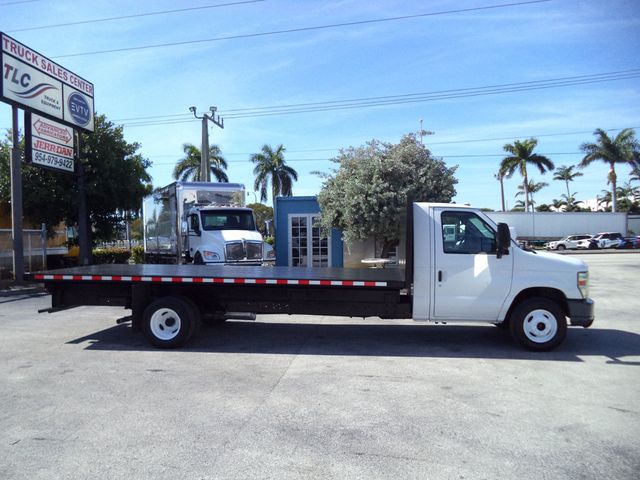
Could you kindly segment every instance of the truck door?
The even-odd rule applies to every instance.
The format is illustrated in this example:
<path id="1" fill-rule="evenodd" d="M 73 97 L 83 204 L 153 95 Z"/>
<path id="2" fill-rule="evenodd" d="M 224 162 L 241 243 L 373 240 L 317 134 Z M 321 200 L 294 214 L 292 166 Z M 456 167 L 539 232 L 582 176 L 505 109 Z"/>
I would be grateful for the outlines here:
<path id="1" fill-rule="evenodd" d="M 434 237 L 435 253 L 433 317 L 437 319 L 478 320 L 496 320 L 506 297 L 510 291 L 513 266 L 513 255 L 507 255 L 497 258 L 496 251 L 496 233 L 493 227 L 475 212 L 469 210 L 444 208 L 435 210 L 435 220 Z"/>

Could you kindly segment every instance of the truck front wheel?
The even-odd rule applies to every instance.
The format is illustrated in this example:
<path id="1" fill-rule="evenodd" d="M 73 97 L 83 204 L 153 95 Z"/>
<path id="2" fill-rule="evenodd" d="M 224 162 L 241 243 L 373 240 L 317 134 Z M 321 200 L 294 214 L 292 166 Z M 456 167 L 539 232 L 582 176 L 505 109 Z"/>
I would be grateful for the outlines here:
<path id="1" fill-rule="evenodd" d="M 546 351 L 554 349 L 564 340 L 567 328 L 565 314 L 555 301 L 541 297 L 527 299 L 520 303 L 513 311 L 509 323 L 512 336 L 520 344 L 532 351 Z"/>
<path id="2" fill-rule="evenodd" d="M 150 343 L 159 348 L 175 348 L 183 346 L 196 331 L 200 321 L 200 315 L 196 306 L 186 298 L 175 296 L 169 296 L 152 301 L 145 310 L 143 316 L 143 332 Z"/>

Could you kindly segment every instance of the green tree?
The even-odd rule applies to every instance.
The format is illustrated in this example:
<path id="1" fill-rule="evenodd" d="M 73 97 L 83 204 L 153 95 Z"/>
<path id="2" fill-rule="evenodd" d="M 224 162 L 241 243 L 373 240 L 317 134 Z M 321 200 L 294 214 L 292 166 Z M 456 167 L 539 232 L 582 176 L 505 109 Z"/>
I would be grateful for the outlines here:
<path id="1" fill-rule="evenodd" d="M 195 145 L 186 142 L 183 146 L 183 151 L 185 155 L 176 165 L 173 172 L 173 178 L 177 180 L 186 181 L 190 179 L 194 181 L 201 181 L 201 151 Z M 227 182 L 229 181 L 225 171 L 228 166 L 226 161 L 222 155 L 220 149 L 216 144 L 209 147 L 209 155 L 211 175 L 219 182 Z"/>
<path id="2" fill-rule="evenodd" d="M 253 172 L 255 177 L 254 190 L 260 191 L 260 201 L 266 201 L 268 197 L 268 189 L 270 183 L 271 187 L 272 200 L 275 207 L 275 196 L 291 196 L 293 183 L 298 180 L 298 174 L 293 168 L 288 166 L 284 158 L 285 147 L 281 144 L 274 149 L 265 143 L 262 148 L 260 153 L 253 154 L 250 159 L 255 165 Z"/>
<path id="3" fill-rule="evenodd" d="M 493 176 L 500 182 L 501 202 L 501 211 L 505 212 L 505 206 L 504 185 L 504 179 L 506 176 L 506 172 L 500 170 Z"/>
<path id="4" fill-rule="evenodd" d="M 532 178 L 526 183 L 528 184 L 519 185 L 518 188 L 519 191 L 515 194 L 515 198 L 521 195 L 526 195 L 527 191 L 530 198 L 530 203 L 532 207 L 535 206 L 534 194 L 539 192 L 544 188 L 548 186 L 548 183 L 544 182 L 535 182 Z"/>
<path id="5" fill-rule="evenodd" d="M 318 196 L 321 213 L 320 225 L 326 233 L 332 228 L 341 228 L 344 241 L 348 244 L 374 236 L 376 243 L 381 242 L 383 256 L 400 238 L 401 224 L 405 218 L 407 197 L 417 201 L 450 202 L 456 193 L 454 185 L 458 182 L 454 175 L 457 167 L 448 168 L 442 160 L 434 158 L 428 149 L 417 140 L 414 133 L 403 137 L 397 145 L 372 140 L 364 146 L 341 149 L 339 155 L 332 160 L 339 166 L 332 174 L 322 174 L 325 180 Z"/>
<path id="6" fill-rule="evenodd" d="M 611 206 L 612 212 L 617 212 L 617 177 L 615 166 L 617 164 L 629 165 L 634 168 L 640 166 L 640 146 L 635 136 L 635 130 L 628 128 L 624 129 L 614 138 L 609 137 L 606 131 L 599 129 L 595 129 L 596 142 L 590 143 L 583 143 L 580 148 L 586 154 L 579 165 L 584 168 L 597 160 L 601 160 L 609 165 L 608 183 L 611 184 Z"/>
<path id="7" fill-rule="evenodd" d="M 136 153 L 140 144 L 125 142 L 121 127 L 116 127 L 102 115 L 97 115 L 95 119 L 95 131 L 91 133 L 81 133 L 80 138 L 80 160 L 85 173 L 86 197 L 90 224 L 97 240 L 111 240 L 116 232 L 122 225 L 127 212 L 137 211 L 141 208 L 142 198 L 151 191 L 151 178 L 146 170 L 150 165 L 150 161 Z M 74 225 L 78 220 L 78 199 L 77 176 L 48 170 L 29 164 L 22 164 L 23 190 L 23 207 L 25 219 L 36 225 L 44 222 L 49 228 L 64 220 L 69 225 Z M 10 196 L 9 183 L 8 142 L 4 141 L 0 150 L 0 201 L 8 204 Z"/>
<path id="8" fill-rule="evenodd" d="M 571 195 L 569 188 L 569 182 L 573 181 L 576 177 L 583 176 L 583 173 L 579 172 L 574 172 L 573 170 L 576 166 L 561 166 L 555 171 L 553 179 L 565 182 L 567 191 L 567 197 L 570 197 Z"/>
<path id="9" fill-rule="evenodd" d="M 269 235 L 266 222 L 269 220 L 273 221 L 274 215 L 273 208 L 263 204 L 259 203 L 253 203 L 246 206 L 252 209 L 254 213 L 256 221 L 256 225 L 259 231 L 265 236 Z"/>
<path id="10" fill-rule="evenodd" d="M 564 206 L 565 206 L 565 211 L 570 212 L 579 212 L 584 210 L 579 206 L 580 202 L 573 196 L 575 195 L 570 195 L 562 194 Z"/>
<path id="11" fill-rule="evenodd" d="M 545 156 L 537 154 L 533 152 L 538 142 L 534 137 L 523 141 L 516 140 L 513 144 L 505 144 L 503 148 L 509 155 L 502 160 L 500 167 L 500 171 L 505 173 L 509 178 L 517 169 L 523 177 L 524 201 L 525 211 L 529 211 L 529 194 L 527 190 L 528 182 L 527 164 L 531 164 L 535 167 L 543 174 L 548 170 L 553 170 L 554 166 L 553 162 Z"/>

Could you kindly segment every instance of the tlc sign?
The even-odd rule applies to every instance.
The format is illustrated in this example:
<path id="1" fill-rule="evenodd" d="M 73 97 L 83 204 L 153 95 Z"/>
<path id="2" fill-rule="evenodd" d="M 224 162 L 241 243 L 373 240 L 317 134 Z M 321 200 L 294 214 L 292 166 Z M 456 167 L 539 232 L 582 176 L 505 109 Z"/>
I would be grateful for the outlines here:
<path id="1" fill-rule="evenodd" d="M 0 54 L 2 69 L 0 73 L 0 100 L 49 117 L 53 119 L 57 119 L 70 126 L 88 131 L 94 131 L 94 85 L 5 34 L 0 31 Z"/>

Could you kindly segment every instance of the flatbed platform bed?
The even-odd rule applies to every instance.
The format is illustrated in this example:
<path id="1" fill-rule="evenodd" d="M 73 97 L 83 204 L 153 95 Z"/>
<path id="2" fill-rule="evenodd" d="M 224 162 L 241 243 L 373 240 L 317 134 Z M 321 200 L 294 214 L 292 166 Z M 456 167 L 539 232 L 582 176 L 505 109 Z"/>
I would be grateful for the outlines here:
<path id="1" fill-rule="evenodd" d="M 82 282 L 164 283 L 208 283 L 274 285 L 323 286 L 346 287 L 381 288 L 399 289 L 405 286 L 404 269 L 394 268 L 360 269 L 322 268 L 272 267 L 190 265 L 165 265 L 151 264 L 117 265 L 98 265 L 68 268 L 37 273 L 27 274 L 28 279 L 45 283 L 65 281 Z"/>
<path id="2" fill-rule="evenodd" d="M 50 312 L 81 306 L 118 306 L 130 309 L 133 331 L 143 330 L 153 344 L 165 348 L 181 345 L 193 332 L 174 337 L 168 342 L 161 341 L 162 331 L 151 334 L 149 324 L 168 329 L 168 325 L 163 323 L 166 312 L 182 312 L 182 321 L 194 326 L 204 315 L 211 314 L 215 317 L 223 317 L 230 312 L 240 312 L 252 314 L 307 314 L 356 317 L 411 318 L 412 308 L 410 289 L 406 288 L 405 270 L 399 268 L 367 269 L 313 268 L 140 264 L 136 265 L 100 265 L 77 267 L 27 274 L 27 279 L 43 283 L 52 296 Z"/>

